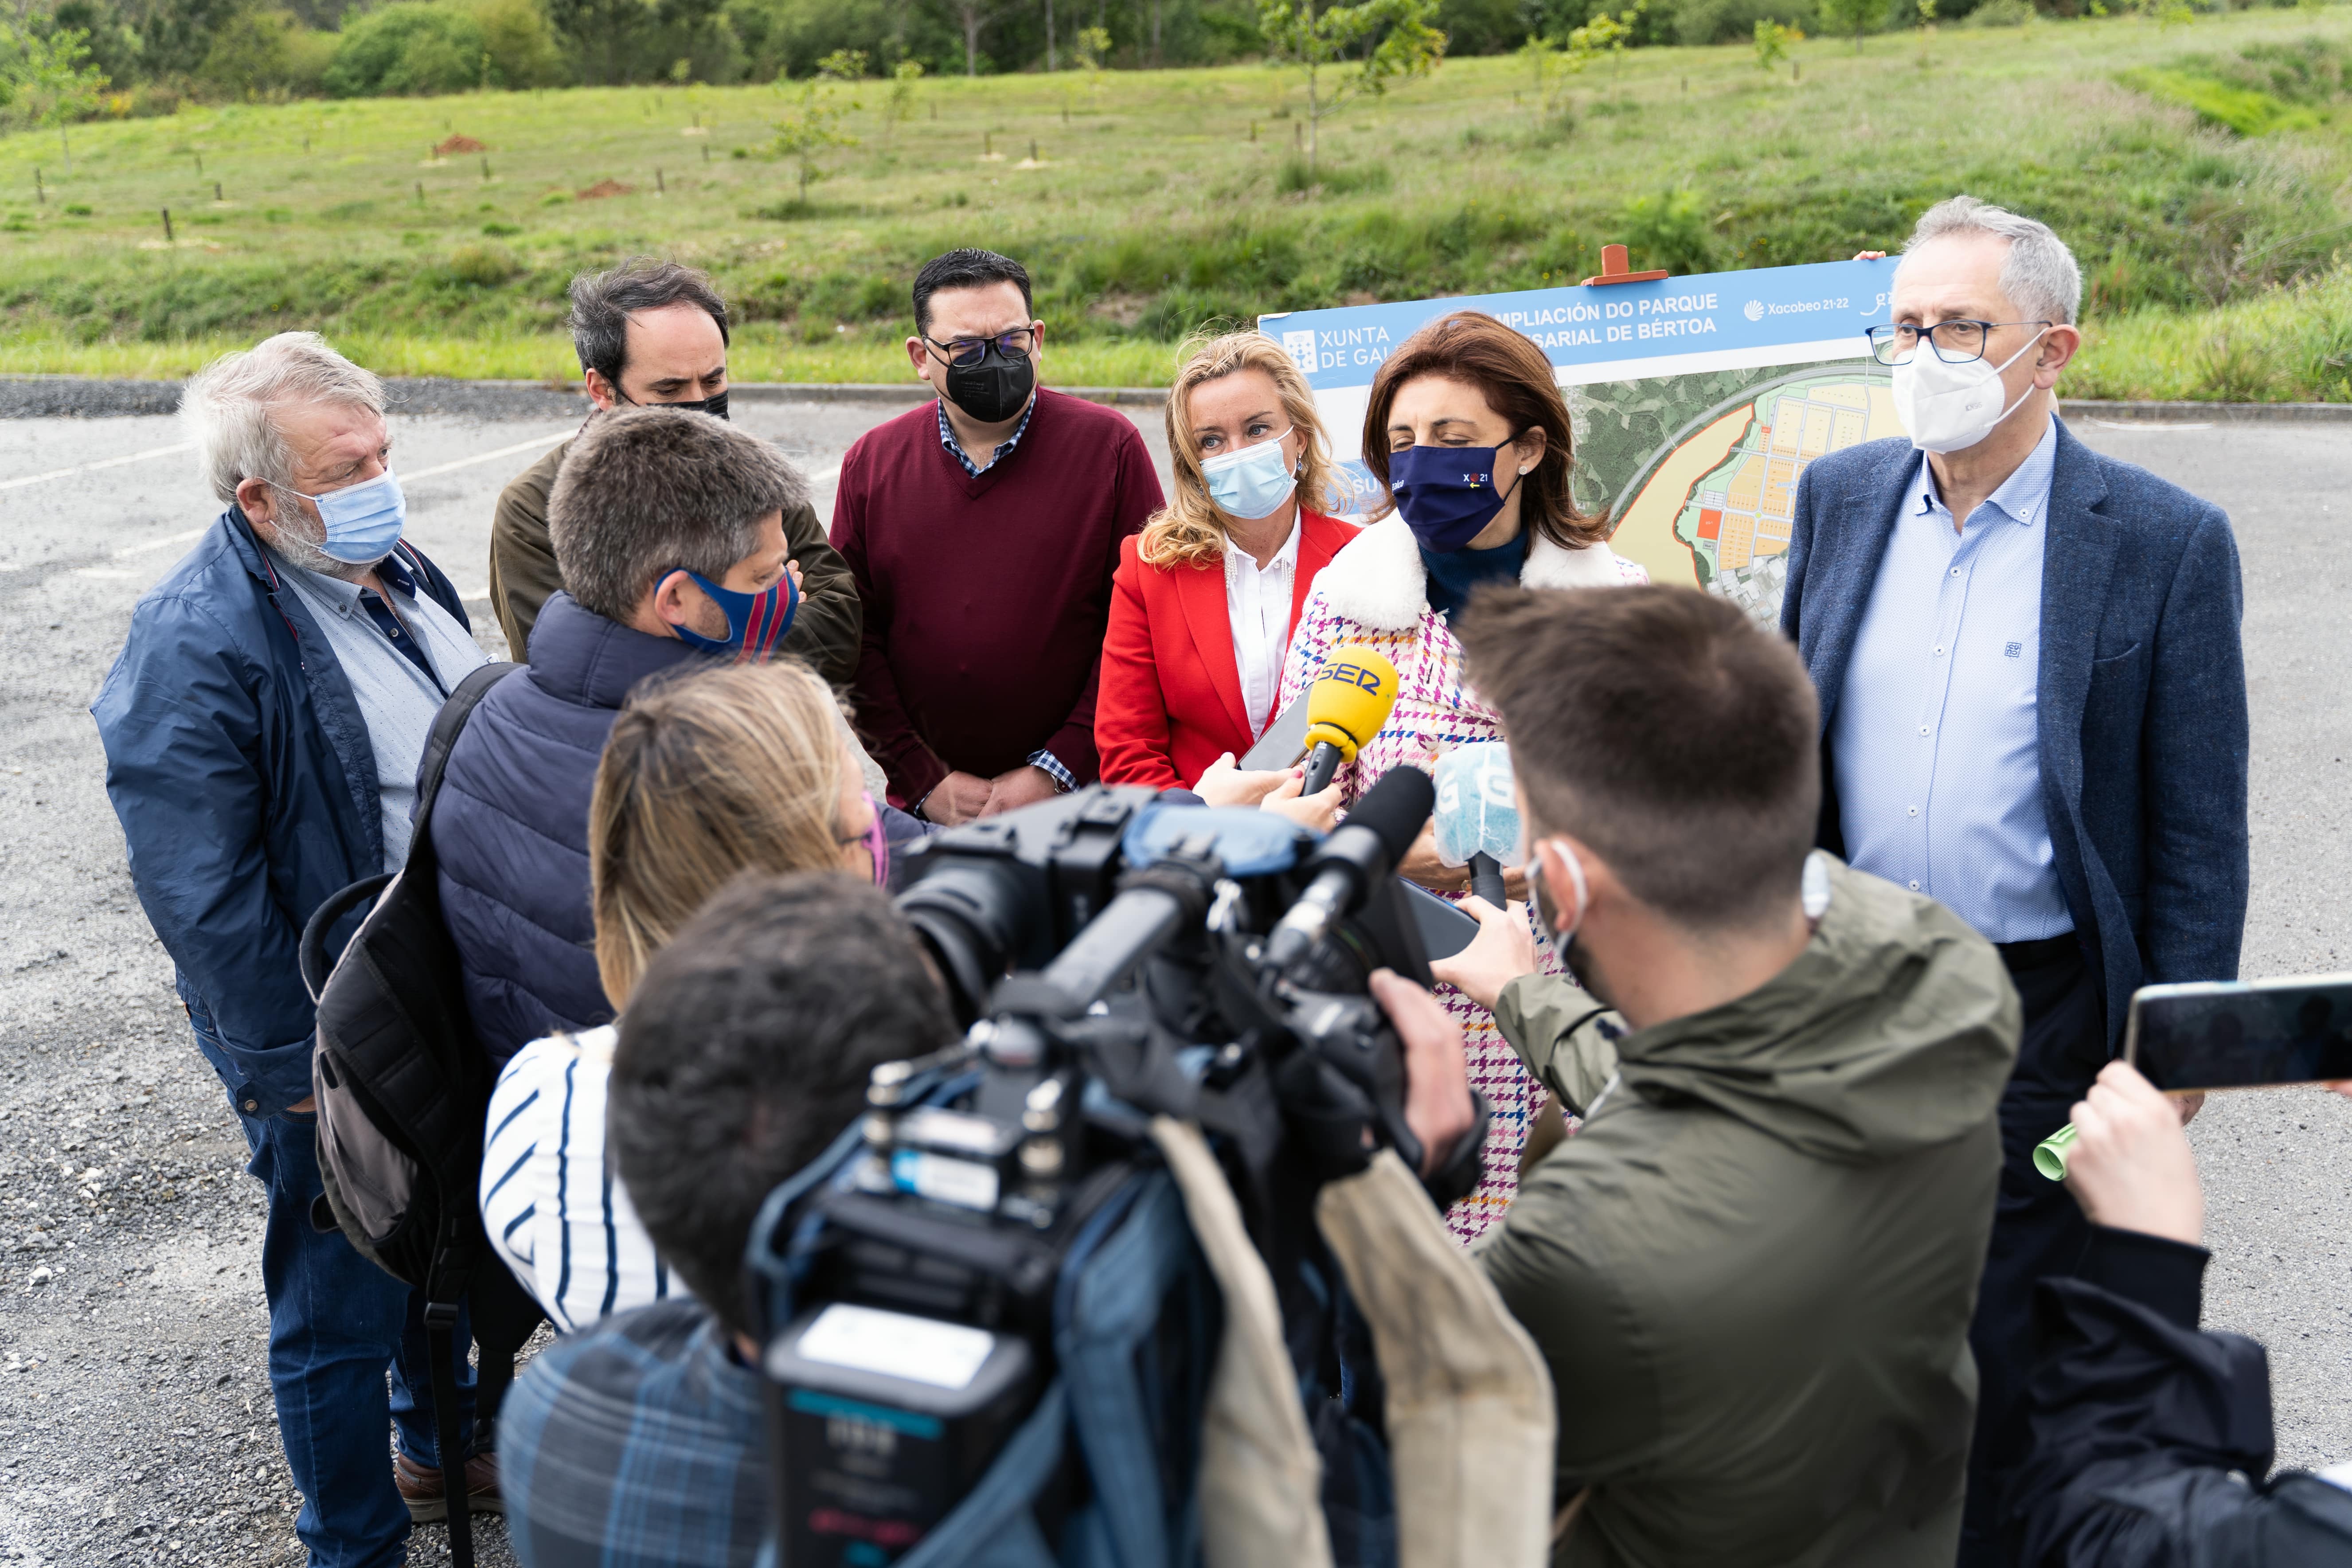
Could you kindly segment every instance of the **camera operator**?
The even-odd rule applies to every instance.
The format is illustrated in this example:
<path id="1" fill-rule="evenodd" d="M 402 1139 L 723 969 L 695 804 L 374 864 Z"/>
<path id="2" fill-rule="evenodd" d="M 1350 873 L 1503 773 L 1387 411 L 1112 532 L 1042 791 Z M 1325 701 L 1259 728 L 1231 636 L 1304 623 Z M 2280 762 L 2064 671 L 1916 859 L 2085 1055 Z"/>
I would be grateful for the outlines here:
<path id="1" fill-rule="evenodd" d="M 1511 734 L 1533 892 L 1568 964 L 1586 987 L 1539 974 L 1519 911 L 1486 910 L 1478 941 L 1436 973 L 1492 1009 L 1526 1062 L 1586 1123 L 1528 1171 L 1512 1209 L 1476 1256 L 1542 1352 L 1559 1395 L 1556 1563 L 1950 1564 L 1958 1544 L 1976 1379 L 1966 1334 L 2001 1165 L 1996 1109 L 2020 1034 L 2020 1004 L 1993 947 L 1937 904 L 1811 852 L 1821 792 L 1815 696 L 1793 649 L 1726 601 L 1685 589 L 1638 586 L 1602 592 L 1486 591 L 1464 617 L 1468 674 Z M 1429 1009 L 1391 1006 L 1417 1073 L 1445 1026 Z M 1438 1145 L 1468 1113 L 1416 1097 L 1412 1114 Z"/>
<path id="2" fill-rule="evenodd" d="M 2261 1345 L 2238 1334 L 2200 1331 L 2203 1199 L 2193 1156 L 2176 1105 L 2126 1062 L 2110 1062 L 2071 1115 L 2077 1131 L 2065 1181 L 2093 1227 L 2091 1243 L 2074 1276 L 2045 1278 L 2037 1289 L 2038 1358 L 2027 1391 L 2032 1448 L 2007 1499 L 2006 1545 L 2013 1562 L 2053 1568 L 2165 1568 L 2195 1563 L 2243 1568 L 2339 1568 L 2352 1562 L 2352 1494 L 2336 1476 L 2291 1471 L 2266 1480 L 2274 1453 L 2266 1359 Z"/>
<path id="3" fill-rule="evenodd" d="M 620 1023 L 608 1093 L 608 1145 L 646 1232 L 697 1299 L 656 1302 L 566 1337 L 531 1361 L 502 1407 L 499 1436 L 509 1538 L 522 1568 L 746 1565 L 758 1552 L 770 1510 L 762 1389 L 740 1276 L 749 1229 L 769 1191 L 813 1160 L 863 1111 L 868 1075 L 877 1063 L 919 1056 L 953 1038 L 957 1030 L 910 934 L 875 889 L 836 874 L 740 879 L 715 898 L 646 968 Z"/>

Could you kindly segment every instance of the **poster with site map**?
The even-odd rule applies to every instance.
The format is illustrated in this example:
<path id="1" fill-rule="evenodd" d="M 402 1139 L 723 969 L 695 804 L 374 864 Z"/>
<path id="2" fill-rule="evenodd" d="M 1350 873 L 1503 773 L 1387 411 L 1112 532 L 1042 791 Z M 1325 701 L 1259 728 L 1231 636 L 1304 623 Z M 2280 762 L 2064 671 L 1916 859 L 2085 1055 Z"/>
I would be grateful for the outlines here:
<path id="1" fill-rule="evenodd" d="M 1653 582 L 1698 586 L 1731 598 L 1765 623 L 1777 624 L 1797 480 L 1811 459 L 1856 443 L 1898 434 L 1887 372 L 1870 360 L 1864 332 L 1886 319 L 1892 260 L 1843 262 L 1262 316 L 1259 323 L 1306 372 L 1358 512 L 1367 509 L 1374 488 L 1361 461 L 1362 424 L 1372 377 L 1385 357 L 1423 323 L 1455 309 L 1484 310 L 1522 331 L 1546 352 L 1568 399 L 1575 442 L 1574 493 L 1580 508 L 1612 520 L 1612 549 L 1648 568 Z"/>

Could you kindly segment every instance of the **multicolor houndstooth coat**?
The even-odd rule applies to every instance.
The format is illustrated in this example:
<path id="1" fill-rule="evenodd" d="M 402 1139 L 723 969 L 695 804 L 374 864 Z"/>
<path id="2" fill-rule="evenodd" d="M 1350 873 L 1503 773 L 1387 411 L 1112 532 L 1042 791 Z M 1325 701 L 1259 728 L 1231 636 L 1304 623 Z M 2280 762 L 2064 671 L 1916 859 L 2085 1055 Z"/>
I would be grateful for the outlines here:
<path id="1" fill-rule="evenodd" d="M 1381 773 L 1405 763 L 1429 770 L 1445 752 L 1467 742 L 1504 739 L 1498 716 L 1462 681 L 1462 650 L 1444 618 L 1430 609 L 1418 542 L 1402 520 L 1392 515 L 1362 531 L 1317 577 L 1289 645 L 1277 710 L 1297 700 L 1337 647 L 1367 646 L 1385 654 L 1399 672 L 1398 700 L 1383 728 L 1336 777 L 1350 805 Z M 1501 1216 L 1516 1190 L 1518 1156 L 1543 1092 L 1532 1084 L 1488 1012 L 1449 986 L 1439 985 L 1436 994 L 1467 1036 L 1469 1083 L 1493 1105 L 1483 1184 L 1447 1214 L 1449 1228 L 1466 1244 Z M 1568 550 L 1538 535 L 1532 540 L 1520 581 L 1528 588 L 1571 588 L 1646 583 L 1646 570 L 1600 547 Z M 1546 969 L 1558 972 L 1548 944 L 1543 950 Z"/>

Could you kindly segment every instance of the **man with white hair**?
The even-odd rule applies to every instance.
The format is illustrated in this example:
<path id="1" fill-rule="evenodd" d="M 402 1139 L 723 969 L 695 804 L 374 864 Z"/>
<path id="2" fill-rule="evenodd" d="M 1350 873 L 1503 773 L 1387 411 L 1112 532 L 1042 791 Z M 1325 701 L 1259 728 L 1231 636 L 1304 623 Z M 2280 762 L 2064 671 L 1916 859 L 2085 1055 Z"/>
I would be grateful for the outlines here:
<path id="1" fill-rule="evenodd" d="M 314 1008 L 298 968 L 298 943 L 312 910 L 348 883 L 402 866 L 422 745 L 446 694 L 484 661 L 450 581 L 402 535 L 405 501 L 391 468 L 382 384 L 311 332 L 286 332 L 214 363 L 189 382 L 182 401 L 205 476 L 226 510 L 197 544 L 137 603 L 125 646 L 92 707 L 108 758 L 107 787 L 125 835 L 134 887 L 172 959 L 197 1047 L 225 1083 L 269 1198 L 262 1268 L 270 1313 L 270 1373 L 284 1447 L 304 1504 L 295 1524 L 314 1565 L 362 1568 L 402 1562 L 411 1519 L 446 1514 L 418 1295 L 363 1258 L 338 1231 L 314 1229 L 311 1206 L 320 1194 L 310 1073 Z M 475 1507 L 495 1507 L 495 1469 L 486 1458 L 466 1464 Z M 386 1420 L 399 1437 L 394 1463 L 386 1465 Z"/>
<path id="2" fill-rule="evenodd" d="M 1958 195 L 1921 216 L 1895 278 L 1891 321 L 1869 333 L 1909 438 L 1867 443 L 1816 460 L 1799 484 L 1782 618 L 1819 689 L 1825 762 L 1821 843 L 1861 868 L 1940 900 L 1998 945 L 2024 1005 L 2024 1037 L 2000 1111 L 2004 1162 L 2000 1195 L 1970 1337 L 1981 1380 L 1961 1563 L 1995 1563 L 2001 1495 L 2025 1452 L 2024 1382 L 2032 1362 L 2031 1304 L 2037 1279 L 2076 1272 L 2090 1230 L 2063 1189 L 2032 1172 L 2032 1148 L 2060 1127 L 2118 1045 L 2130 996 L 2143 984 L 2234 979 L 2247 905 L 2247 722 L 2238 553 L 2221 510 L 2077 442 L 2056 416 L 2054 383 L 2079 346 L 2080 272 L 2068 248 L 2044 224 Z"/>

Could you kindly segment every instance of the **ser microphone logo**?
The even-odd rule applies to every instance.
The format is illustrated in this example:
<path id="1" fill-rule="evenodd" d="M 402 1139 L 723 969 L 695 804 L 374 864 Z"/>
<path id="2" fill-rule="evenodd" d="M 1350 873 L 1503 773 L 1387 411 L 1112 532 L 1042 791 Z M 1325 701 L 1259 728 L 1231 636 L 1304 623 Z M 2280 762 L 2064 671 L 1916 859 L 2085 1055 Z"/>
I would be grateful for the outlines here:
<path id="1" fill-rule="evenodd" d="M 1381 690 L 1381 678 L 1379 672 L 1353 663 L 1339 663 L 1327 666 L 1318 679 L 1353 686 L 1377 697 Z"/>

